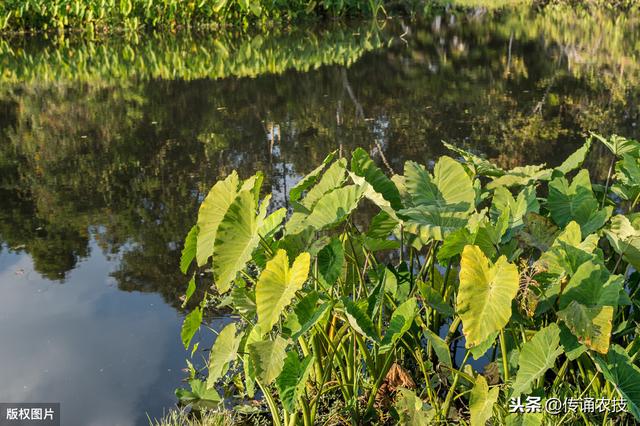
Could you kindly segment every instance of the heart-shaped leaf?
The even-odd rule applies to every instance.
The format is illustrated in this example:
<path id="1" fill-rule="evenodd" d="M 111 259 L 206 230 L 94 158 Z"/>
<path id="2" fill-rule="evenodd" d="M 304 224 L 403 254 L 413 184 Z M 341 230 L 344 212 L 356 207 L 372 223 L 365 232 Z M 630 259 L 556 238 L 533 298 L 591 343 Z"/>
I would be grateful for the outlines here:
<path id="1" fill-rule="evenodd" d="M 483 342 L 493 333 L 503 328 L 511 316 L 511 304 L 519 287 L 519 276 L 516 266 L 507 262 L 506 257 L 501 256 L 495 264 L 491 263 L 478 246 L 470 245 L 465 247 L 462 254 L 460 276 L 460 287 L 457 299 L 457 311 L 461 318 L 466 342 L 466 348 L 470 348 Z"/>

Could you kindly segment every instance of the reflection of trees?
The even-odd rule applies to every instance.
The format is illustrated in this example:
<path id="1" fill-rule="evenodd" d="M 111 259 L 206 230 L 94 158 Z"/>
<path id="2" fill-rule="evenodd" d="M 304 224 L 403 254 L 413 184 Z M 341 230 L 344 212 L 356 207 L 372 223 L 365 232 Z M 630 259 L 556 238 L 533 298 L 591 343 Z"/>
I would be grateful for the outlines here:
<path id="1" fill-rule="evenodd" d="M 184 79 L 242 77 L 254 77 L 267 73 L 279 73 L 292 69 L 303 72 L 313 70 L 324 65 L 351 65 L 366 52 L 384 46 L 377 24 L 373 23 L 365 26 L 345 26 L 335 25 L 328 28 L 308 31 L 279 32 L 275 30 L 270 34 L 243 35 L 222 33 L 210 34 L 147 35 L 139 37 L 134 33 L 125 38 L 115 37 L 90 40 L 82 38 L 58 39 L 57 43 L 41 40 L 18 39 L 8 42 L 0 41 L 0 83 L 44 81 L 57 82 L 70 80 L 104 84 L 133 77 L 144 78 Z"/>
<path id="2" fill-rule="evenodd" d="M 121 289 L 159 292 L 176 307 L 185 282 L 176 269 L 182 239 L 193 222 L 198 204 L 212 183 L 235 168 L 245 177 L 257 169 L 269 172 L 265 186 L 280 195 L 299 175 L 314 168 L 328 152 L 341 147 L 345 153 L 356 146 L 382 149 L 392 168 L 401 172 L 404 159 L 427 161 L 442 153 L 441 139 L 483 151 L 504 166 L 547 161 L 553 163 L 564 157 L 588 130 L 636 135 L 631 124 L 639 118 L 628 111 L 638 102 L 637 64 L 627 64 L 635 52 L 626 37 L 602 38 L 601 45 L 576 36 L 575 43 L 553 30 L 554 19 L 542 15 L 529 22 L 518 15 L 500 15 L 489 20 L 443 17 L 409 28 L 404 42 L 396 40 L 390 48 L 363 54 L 367 46 L 351 59 L 361 58 L 349 68 L 333 65 L 306 72 L 324 62 L 311 52 L 307 38 L 299 50 L 292 39 L 282 45 L 283 52 L 275 53 L 279 42 L 261 41 L 275 52 L 262 58 L 291 57 L 289 63 L 273 69 L 280 73 L 240 79 L 270 69 L 256 52 L 248 56 L 261 65 L 243 73 L 239 54 L 230 51 L 231 64 L 222 75 L 239 76 L 219 80 L 203 79 L 205 58 L 189 58 L 201 67 L 185 62 L 171 68 L 191 44 L 188 39 L 151 41 L 134 44 L 135 61 L 117 64 L 127 47 L 114 43 L 113 63 L 102 63 L 108 56 L 95 56 L 93 60 L 54 57 L 50 46 L 41 51 L 25 45 L 0 92 L 0 240 L 33 256 L 36 269 L 47 277 L 59 279 L 87 254 L 92 235 L 105 253 L 122 255 L 115 276 Z M 579 41 L 594 62 L 576 64 L 566 49 Z M 181 78 L 161 80 L 149 77 L 170 75 Z M 74 66 L 84 70 L 74 82 Z M 345 52 L 352 46 L 344 31 Z M 26 77 L 24 84 L 8 83 Z M 621 45 L 607 47 L 607 39 Z M 62 46 L 63 57 L 72 50 Z M 598 49 L 608 50 L 600 58 Z M 51 77 L 36 78 L 42 72 Z"/>

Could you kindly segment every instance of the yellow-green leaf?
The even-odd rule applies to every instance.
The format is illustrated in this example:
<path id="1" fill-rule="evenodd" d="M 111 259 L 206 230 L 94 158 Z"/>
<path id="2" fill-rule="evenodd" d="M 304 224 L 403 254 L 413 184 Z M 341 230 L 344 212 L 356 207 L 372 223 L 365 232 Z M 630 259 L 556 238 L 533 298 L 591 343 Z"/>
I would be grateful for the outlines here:
<path id="1" fill-rule="evenodd" d="M 503 328 L 511 316 L 511 303 L 517 292 L 519 285 L 519 274 L 515 265 L 508 263 L 505 256 L 501 256 L 494 265 L 486 257 L 479 247 L 474 245 L 469 245 L 464 248 L 462 255 L 460 275 L 460 287 L 457 299 L 457 311 L 461 318 L 466 342 L 466 348 L 470 348 L 483 342 L 493 333 Z"/>
<path id="2" fill-rule="evenodd" d="M 601 306 L 587 307 L 573 300 L 565 309 L 558 311 L 557 316 L 565 323 L 567 327 L 578 340 L 578 342 L 583 344 L 589 348 L 606 355 L 609 349 L 610 339 L 612 330 L 613 310 L 613 306 Z"/>
<path id="3" fill-rule="evenodd" d="M 499 393 L 499 388 L 497 387 L 490 389 L 484 376 L 480 375 L 479 374 L 470 395 L 470 405 L 469 405 L 471 420 L 471 426 L 485 426 L 488 420 L 492 417 L 494 405 L 497 401 Z"/>
<path id="4" fill-rule="evenodd" d="M 305 252 L 299 255 L 290 268 L 288 256 L 285 250 L 279 249 L 273 259 L 269 261 L 259 277 L 256 287 L 256 301 L 258 320 L 258 324 L 263 332 L 268 333 L 294 297 L 296 292 L 301 289 L 308 276 L 310 261 L 310 254 Z"/>
<path id="5" fill-rule="evenodd" d="M 216 381 L 226 373 L 229 363 L 235 359 L 237 354 L 237 350 L 241 340 L 240 336 L 236 336 L 236 323 L 230 323 L 220 331 L 209 354 L 207 388 L 211 388 L 215 385 Z"/>
<path id="6" fill-rule="evenodd" d="M 237 275 L 246 265 L 260 240 L 258 230 L 261 225 L 266 214 L 266 200 L 262 202 L 260 215 L 256 215 L 256 206 L 254 194 L 248 190 L 240 192 L 229 208 L 219 226 L 214 246 L 214 257 L 213 268 L 216 287 L 220 293 L 226 292 Z"/>
<path id="7" fill-rule="evenodd" d="M 239 182 L 237 173 L 234 170 L 225 180 L 217 182 L 210 191 L 199 209 L 197 224 L 198 230 L 196 256 L 198 266 L 202 266 L 207 263 L 208 258 L 212 255 L 218 227 L 229 207 L 233 202 L 236 196 Z"/>
<path id="8" fill-rule="evenodd" d="M 249 354 L 255 370 L 256 376 L 263 386 L 270 384 L 281 374 L 286 356 L 286 348 L 289 342 L 278 335 L 275 341 L 268 340 L 264 341 L 259 341 L 248 345 Z"/>

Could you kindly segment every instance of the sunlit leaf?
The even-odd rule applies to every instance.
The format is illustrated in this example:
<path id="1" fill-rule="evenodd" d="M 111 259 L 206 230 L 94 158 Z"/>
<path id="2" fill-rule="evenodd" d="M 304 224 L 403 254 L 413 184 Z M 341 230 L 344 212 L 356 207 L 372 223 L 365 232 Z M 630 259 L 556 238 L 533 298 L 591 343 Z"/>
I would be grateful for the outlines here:
<path id="1" fill-rule="evenodd" d="M 559 307 L 562 309 L 566 308 L 570 303 L 574 301 L 587 306 L 608 306 L 617 307 L 620 298 L 620 294 L 624 289 L 624 277 L 610 274 L 606 268 L 602 265 L 591 262 L 586 262 L 580 265 L 567 284 L 559 301 Z"/>
<path id="2" fill-rule="evenodd" d="M 563 321 L 568 328 L 577 338 L 579 342 L 596 351 L 605 354 L 608 352 L 610 339 L 612 330 L 613 310 L 613 306 L 603 306 L 587 307 L 575 301 L 572 301 L 567 307 L 557 312 L 558 318 Z"/>
<path id="3" fill-rule="evenodd" d="M 599 204 L 592 189 L 589 177 L 589 173 L 586 169 L 582 169 L 574 178 L 570 185 L 566 177 L 558 177 L 552 180 L 549 184 L 549 193 L 547 201 L 547 207 L 555 223 L 562 227 L 573 220 L 582 226 L 586 224 L 591 220 L 592 216 L 598 212 Z"/>
<path id="4" fill-rule="evenodd" d="M 568 157 L 560 166 L 556 167 L 556 170 L 560 171 L 561 173 L 566 174 L 572 171 L 581 167 L 591 146 L 591 139 L 588 139 L 584 144 Z"/>
<path id="5" fill-rule="evenodd" d="M 505 426 L 541 426 L 543 422 L 543 417 L 542 413 L 526 413 L 520 414 L 512 413 L 505 417 L 506 422 Z"/>
<path id="6" fill-rule="evenodd" d="M 305 191 L 317 182 L 318 178 L 327 165 L 332 161 L 335 155 L 335 151 L 327 156 L 322 163 L 322 164 L 298 181 L 298 183 L 292 187 L 289 193 L 289 197 L 291 201 L 295 201 L 299 200 L 304 191 Z"/>
<path id="7" fill-rule="evenodd" d="M 256 216 L 256 207 L 254 195 L 251 191 L 241 191 L 230 206 L 219 225 L 214 246 L 214 257 L 213 268 L 216 287 L 220 293 L 226 292 L 237 275 L 246 265 L 251 258 L 253 252 L 260 242 L 258 231 L 266 214 L 266 199 L 261 206 L 261 213 Z"/>
<path id="8" fill-rule="evenodd" d="M 457 311 L 462 320 L 464 334 L 466 341 L 466 347 L 470 348 L 483 342 L 493 333 L 503 328 L 511 316 L 511 303 L 514 298 L 519 287 L 519 276 L 516 266 L 507 262 L 506 258 L 502 255 L 494 265 L 486 257 L 478 246 L 469 245 L 465 247 L 462 254 L 460 274 L 460 287 L 457 299 Z"/>
<path id="9" fill-rule="evenodd" d="M 343 158 L 342 159 L 335 161 L 322 176 L 317 184 L 311 188 L 301 202 L 307 209 L 312 209 L 319 199 L 320 199 L 327 193 L 341 186 L 344 182 L 346 178 L 346 168 L 347 160 Z"/>
<path id="10" fill-rule="evenodd" d="M 301 289 L 308 276 L 311 256 L 307 253 L 300 254 L 294 261 L 292 266 L 289 266 L 289 260 L 285 250 L 278 250 L 274 258 L 269 261 L 260 276 L 256 285 L 256 303 L 258 319 L 258 324 L 264 333 L 269 332 L 294 297 L 296 292 Z"/>
<path id="11" fill-rule="evenodd" d="M 185 316 L 181 330 L 181 339 L 185 349 L 189 348 L 191 340 L 199 328 L 201 324 L 203 315 L 201 307 L 197 306 L 195 309 Z"/>
<path id="12" fill-rule="evenodd" d="M 362 191 L 360 187 L 353 185 L 349 185 L 344 187 L 336 189 L 326 194 L 317 202 L 312 211 L 303 222 L 303 228 L 308 226 L 320 231 L 325 228 L 338 223 L 345 219 L 357 206 L 362 196 Z"/>
<path id="13" fill-rule="evenodd" d="M 628 217 L 621 215 L 617 215 L 612 218 L 610 228 L 604 231 L 606 236 L 614 250 L 620 255 L 629 263 L 636 268 L 640 268 L 640 230 L 638 228 L 636 219 L 632 222 Z"/>
<path id="14" fill-rule="evenodd" d="M 222 399 L 218 393 L 214 388 L 208 388 L 205 383 L 197 379 L 191 379 L 189 383 L 191 390 L 189 391 L 182 389 L 177 389 L 175 393 L 179 401 L 184 404 L 189 404 L 198 409 L 209 408 L 207 409 L 216 408 L 222 401 Z"/>
<path id="15" fill-rule="evenodd" d="M 187 304 L 190 299 L 194 293 L 196 289 L 195 278 L 195 276 L 191 276 L 193 277 L 189 280 L 187 289 L 185 295 L 184 302 L 183 300 L 182 308 L 186 307 Z"/>
<path id="16" fill-rule="evenodd" d="M 277 335 L 274 341 L 268 340 L 255 342 L 248 345 L 249 354 L 255 369 L 257 379 L 264 385 L 269 385 L 279 376 L 283 369 L 286 356 L 286 348 L 290 342 Z"/>
<path id="17" fill-rule="evenodd" d="M 271 237 L 280 227 L 285 217 L 287 212 L 285 208 L 280 208 L 265 218 L 261 224 L 258 230 L 260 237 L 265 238 Z"/>
<path id="18" fill-rule="evenodd" d="M 603 143 L 613 154 L 619 157 L 623 156 L 625 154 L 630 154 L 637 155 L 640 150 L 640 143 L 634 140 L 625 138 L 617 135 L 613 135 L 608 139 L 596 134 L 592 133 L 592 136 L 596 137 L 599 141 Z"/>
<path id="19" fill-rule="evenodd" d="M 398 212 L 406 219 L 405 230 L 419 236 L 425 242 L 431 239 L 442 241 L 451 233 L 466 226 L 468 218 L 468 213 L 464 210 L 466 205 L 461 206 L 459 210 L 457 206 L 451 206 L 441 207 L 430 205 L 421 205 L 421 206 L 404 209 Z"/>
<path id="20" fill-rule="evenodd" d="M 207 263 L 208 258 L 212 255 L 217 231 L 220 223 L 223 219 L 229 207 L 233 202 L 236 197 L 239 183 L 237 173 L 234 171 L 222 181 L 218 181 L 210 191 L 200 207 L 199 211 L 197 224 L 198 228 L 197 245 L 197 260 L 198 266 L 202 266 Z"/>
<path id="21" fill-rule="evenodd" d="M 226 372 L 230 363 L 236 359 L 237 351 L 241 340 L 241 336 L 236 336 L 237 329 L 235 323 L 230 323 L 220 331 L 212 347 L 209 355 L 208 370 L 208 376 L 206 382 L 208 388 L 212 388 L 218 379 L 222 377 Z"/>
<path id="22" fill-rule="evenodd" d="M 184 245 L 183 249 L 181 253 L 180 264 L 180 269 L 183 274 L 187 273 L 189 267 L 194 259 L 196 255 L 196 251 L 198 234 L 198 228 L 195 224 L 190 230 L 185 239 Z"/>
<path id="23" fill-rule="evenodd" d="M 435 416 L 436 412 L 432 407 L 422 401 L 416 394 L 416 393 L 408 389 L 400 388 L 396 394 L 396 398 L 395 407 L 398 413 L 400 424 L 407 426 L 427 426 L 431 424 L 432 420 Z"/>
<path id="24" fill-rule="evenodd" d="M 391 207 L 395 210 L 401 209 L 402 205 L 399 192 L 395 185 L 375 164 L 371 159 L 366 151 L 361 148 L 358 148 L 352 152 L 351 168 L 352 172 L 361 177 L 378 193 L 381 194 L 384 199 L 389 202 Z"/>
<path id="25" fill-rule="evenodd" d="M 471 391 L 470 397 L 469 408 L 471 420 L 471 426 L 486 426 L 487 421 L 493 416 L 493 406 L 497 401 L 499 394 L 499 387 L 495 387 L 490 390 L 485 377 L 479 374 L 476 378 L 475 384 Z"/>
<path id="26" fill-rule="evenodd" d="M 479 156 L 445 142 L 443 142 L 444 146 L 460 155 L 467 163 L 473 166 L 477 175 L 498 177 L 504 175 L 505 171 L 489 161 Z"/>
<path id="27" fill-rule="evenodd" d="M 493 190 L 500 187 L 527 186 L 536 181 L 551 179 L 551 169 L 545 169 L 545 164 L 540 165 L 532 165 L 516 167 L 510 170 L 503 175 L 493 180 L 486 185 L 486 189 Z"/>

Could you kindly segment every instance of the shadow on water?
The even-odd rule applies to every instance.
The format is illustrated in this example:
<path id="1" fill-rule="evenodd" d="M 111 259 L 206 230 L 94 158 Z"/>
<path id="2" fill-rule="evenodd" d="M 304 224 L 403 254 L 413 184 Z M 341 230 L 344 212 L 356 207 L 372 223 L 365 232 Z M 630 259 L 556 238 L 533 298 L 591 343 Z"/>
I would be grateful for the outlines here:
<path id="1" fill-rule="evenodd" d="M 267 173 L 265 184 L 284 206 L 288 189 L 335 148 L 345 153 L 360 145 L 385 158 L 387 167 L 399 172 L 408 158 L 429 164 L 445 152 L 441 139 L 485 154 L 504 167 L 543 162 L 555 165 L 578 145 L 589 130 L 638 138 L 639 62 L 637 20 L 549 8 L 542 12 L 442 14 L 423 21 L 391 20 L 382 25 L 365 25 L 276 34 L 252 39 L 201 34 L 96 40 L 0 40 L 0 259 L 29 256 L 39 280 L 72 283 L 75 271 L 90 269 L 97 255 L 113 266 L 94 271 L 101 280 L 111 280 L 119 291 L 159 294 L 174 314 L 187 283 L 176 267 L 183 237 L 194 222 L 199 203 L 216 180 L 236 168 L 245 177 L 260 169 Z M 9 291 L 14 265 L 4 264 L 0 293 Z M 183 353 L 176 338 L 170 357 L 176 369 L 182 366 Z M 596 151 L 589 166 L 598 174 L 607 160 Z M 175 377 L 154 384 L 164 392 L 176 387 Z M 137 396 L 142 407 L 154 395 Z"/>

